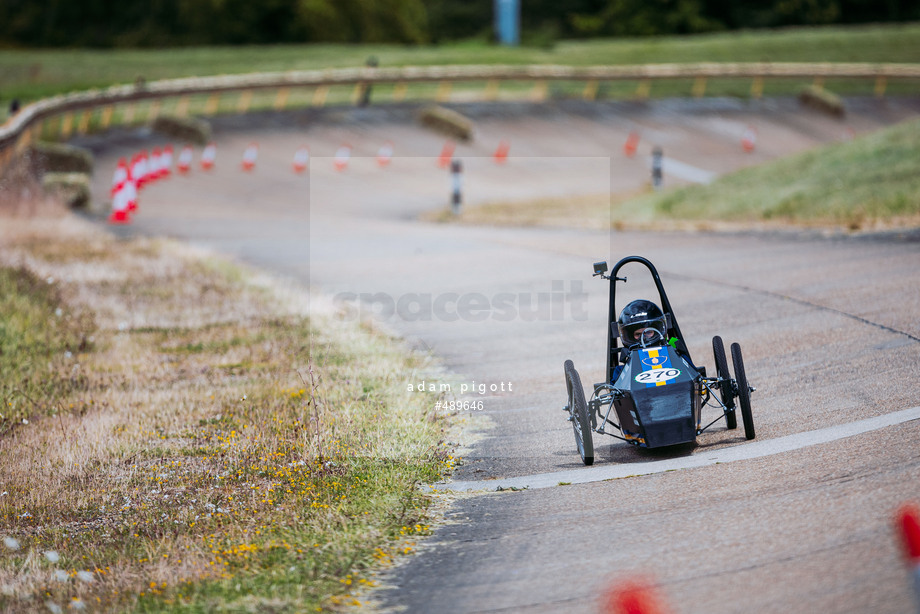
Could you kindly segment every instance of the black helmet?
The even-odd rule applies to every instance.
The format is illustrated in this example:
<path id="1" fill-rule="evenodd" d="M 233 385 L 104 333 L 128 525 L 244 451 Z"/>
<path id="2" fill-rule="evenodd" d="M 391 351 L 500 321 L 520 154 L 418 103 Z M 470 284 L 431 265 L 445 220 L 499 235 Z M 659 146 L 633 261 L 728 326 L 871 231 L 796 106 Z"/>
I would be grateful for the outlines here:
<path id="1" fill-rule="evenodd" d="M 629 303 L 622 311 L 617 322 L 618 330 L 624 346 L 630 347 L 640 343 L 644 346 L 656 343 L 665 343 L 667 335 L 667 326 L 662 310 L 653 302 L 646 300 L 636 300 Z"/>

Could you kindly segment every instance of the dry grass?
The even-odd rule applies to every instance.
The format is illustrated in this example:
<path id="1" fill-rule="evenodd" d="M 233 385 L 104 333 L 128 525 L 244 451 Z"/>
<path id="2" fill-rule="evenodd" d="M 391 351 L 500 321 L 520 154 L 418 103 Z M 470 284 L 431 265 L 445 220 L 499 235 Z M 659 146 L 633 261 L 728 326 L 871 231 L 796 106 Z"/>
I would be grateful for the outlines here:
<path id="1" fill-rule="evenodd" d="M 611 227 L 612 211 L 630 198 L 635 197 L 639 193 L 626 193 L 624 194 L 596 194 L 518 201 L 502 201 L 464 207 L 459 216 L 454 216 L 449 209 L 438 210 L 423 214 L 422 219 L 429 222 L 506 226 L 543 226 L 594 229 L 606 229 Z"/>
<path id="2" fill-rule="evenodd" d="M 332 608 L 355 599 L 354 588 L 367 584 L 365 570 L 412 550 L 411 536 L 426 533 L 427 498 L 419 494 L 418 483 L 434 481 L 452 466 L 444 415 L 434 414 L 434 396 L 405 392 L 404 381 L 431 367 L 380 334 L 333 317 L 304 317 L 304 295 L 169 243 L 147 240 L 119 242 L 70 218 L 4 218 L 0 230 L 0 266 L 19 266 L 53 286 L 68 313 L 92 315 L 85 334 L 94 341 L 80 350 L 51 357 L 53 371 L 81 374 L 82 388 L 64 391 L 49 410 L 27 404 L 28 420 L 0 437 L 0 543 L 0 610 L 33 611 L 82 606 L 97 611 L 217 610 L 286 612 Z"/>

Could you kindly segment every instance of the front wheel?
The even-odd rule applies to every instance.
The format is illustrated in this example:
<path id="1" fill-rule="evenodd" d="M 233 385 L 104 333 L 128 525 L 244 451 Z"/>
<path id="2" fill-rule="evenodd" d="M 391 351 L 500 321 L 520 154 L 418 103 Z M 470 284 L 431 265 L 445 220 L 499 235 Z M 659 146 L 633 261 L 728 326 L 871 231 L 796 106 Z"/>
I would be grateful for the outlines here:
<path id="1" fill-rule="evenodd" d="M 726 408 L 725 414 L 726 418 L 726 427 L 729 429 L 737 429 L 737 420 L 733 393 L 732 391 L 731 376 L 729 372 L 722 338 L 719 336 L 714 336 L 712 340 L 712 344 L 717 377 L 723 382 L 720 385 L 720 394 L 722 401 Z"/>
<path id="2" fill-rule="evenodd" d="M 746 440 L 751 440 L 755 438 L 755 433 L 751 406 L 750 389 L 747 382 L 743 363 L 741 349 L 739 343 L 732 343 L 731 348 L 732 360 L 734 368 L 736 382 L 738 389 L 738 399 L 741 411 Z"/>
<path id="3" fill-rule="evenodd" d="M 574 432 L 577 449 L 585 465 L 592 465 L 594 461 L 593 439 L 584 391 L 579 375 L 570 359 L 564 362 L 565 377 L 568 396 L 568 407 Z"/>

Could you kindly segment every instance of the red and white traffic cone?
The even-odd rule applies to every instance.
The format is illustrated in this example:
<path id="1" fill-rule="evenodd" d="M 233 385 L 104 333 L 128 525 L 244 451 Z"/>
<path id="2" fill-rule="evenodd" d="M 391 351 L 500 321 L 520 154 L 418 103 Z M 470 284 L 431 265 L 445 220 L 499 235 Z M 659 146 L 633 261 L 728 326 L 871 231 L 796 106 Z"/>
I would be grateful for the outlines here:
<path id="1" fill-rule="evenodd" d="M 201 156 L 200 165 L 203 170 L 209 170 L 214 167 L 216 159 L 216 145 L 212 142 L 207 145 L 204 149 Z"/>
<path id="2" fill-rule="evenodd" d="M 190 170 L 193 158 L 193 151 L 191 146 L 185 145 L 181 150 L 177 160 L 176 170 L 181 174 L 187 174 Z"/>
<path id="3" fill-rule="evenodd" d="M 172 173 L 173 155 L 173 147 L 170 145 L 166 145 L 161 155 L 161 163 L 160 176 L 167 179 Z"/>
<path id="4" fill-rule="evenodd" d="M 138 194 L 137 181 L 131 174 L 129 168 L 129 173 L 124 185 L 125 196 L 124 197 L 127 202 L 127 208 L 129 212 L 136 212 L 138 209 Z"/>
<path id="5" fill-rule="evenodd" d="M 443 146 L 437 162 L 439 168 L 447 168 L 452 160 L 455 149 L 455 143 L 452 141 L 446 141 Z"/>
<path id="6" fill-rule="evenodd" d="M 149 157 L 147 171 L 148 183 L 155 183 L 161 176 L 161 152 L 159 148 L 153 148 Z"/>
<path id="7" fill-rule="evenodd" d="M 304 146 L 297 149 L 294 155 L 293 162 L 293 169 L 295 173 L 302 173 L 307 169 L 309 161 L 309 151 L 307 147 Z"/>
<path id="8" fill-rule="evenodd" d="M 110 195 L 114 198 L 116 193 L 124 182 L 125 182 L 128 176 L 128 166 L 125 158 L 120 158 L 113 176 L 112 185 L 110 191 Z"/>
<path id="9" fill-rule="evenodd" d="M 626 141 L 624 144 L 624 154 L 628 157 L 633 157 L 636 153 L 637 149 L 640 139 L 638 132 L 634 131 L 631 131 L 628 136 Z"/>
<path id="10" fill-rule="evenodd" d="M 499 164 L 503 164 L 507 161 L 510 148 L 510 143 L 503 140 L 499 144 L 493 156 L 495 163 Z"/>
<path id="11" fill-rule="evenodd" d="M 130 220 L 128 215 L 129 209 L 128 193 L 126 188 L 128 181 L 123 181 L 114 192 L 112 207 L 112 212 L 108 220 L 109 224 L 129 224 Z"/>
<path id="12" fill-rule="evenodd" d="M 393 151 L 393 147 L 391 142 L 387 141 L 379 148 L 376 159 L 378 166 L 385 167 L 389 165 L 392 159 Z"/>
<path id="13" fill-rule="evenodd" d="M 742 148 L 745 153 L 750 153 L 755 150 L 757 139 L 757 130 L 749 125 L 744 132 L 741 139 L 741 144 Z"/>
<path id="14" fill-rule="evenodd" d="M 147 177 L 148 159 L 146 151 L 140 151 L 136 156 L 136 164 L 131 169 L 131 174 L 134 178 L 137 189 L 140 190 L 144 188 L 148 179 Z"/>
<path id="15" fill-rule="evenodd" d="M 909 503 L 901 506 L 896 514 L 896 522 L 900 531 L 909 570 L 912 576 L 913 586 L 917 610 L 920 614 L 920 507 Z"/>
<path id="16" fill-rule="evenodd" d="M 252 143 L 245 149 L 241 165 L 243 170 L 250 171 L 254 169 L 258 154 L 258 143 Z"/>
<path id="17" fill-rule="evenodd" d="M 145 187 L 153 182 L 155 177 L 154 171 L 158 162 L 153 155 L 153 150 L 149 153 L 145 151 L 141 153 L 142 159 L 142 174 L 139 186 L 141 187 Z"/>
<path id="18" fill-rule="evenodd" d="M 336 171 L 342 171 L 346 169 L 350 160 L 351 148 L 349 145 L 342 145 L 336 152 L 334 159 L 334 167 Z"/>
<path id="19" fill-rule="evenodd" d="M 135 189 L 140 190 L 140 179 L 143 168 L 143 160 L 139 153 L 136 153 L 132 158 L 131 164 L 129 166 L 129 176 L 132 178 Z"/>

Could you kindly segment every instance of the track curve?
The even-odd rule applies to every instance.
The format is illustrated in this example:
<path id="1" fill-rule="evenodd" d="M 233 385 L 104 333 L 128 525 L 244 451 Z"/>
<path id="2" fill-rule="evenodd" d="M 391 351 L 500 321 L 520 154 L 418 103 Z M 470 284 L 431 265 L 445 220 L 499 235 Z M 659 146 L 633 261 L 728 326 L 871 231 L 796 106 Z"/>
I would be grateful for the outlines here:
<path id="1" fill-rule="evenodd" d="M 714 333 L 741 343 L 752 384 L 758 439 L 768 441 L 912 408 L 920 397 L 920 319 L 920 243 L 887 239 L 826 239 L 804 235 L 615 233 L 561 229 L 483 228 L 419 223 L 417 213 L 447 205 L 449 178 L 435 163 L 443 140 L 385 112 L 329 116 L 273 116 L 217 125 L 218 168 L 151 186 L 131 232 L 168 235 L 200 244 L 306 282 L 328 294 L 368 295 L 363 308 L 387 313 L 387 299 L 396 308 L 384 324 L 444 359 L 455 385 L 488 386 L 481 398 L 495 427 L 467 454 L 457 480 L 484 481 L 579 469 L 564 414 L 563 360 L 572 357 L 586 385 L 603 377 L 607 286 L 590 278 L 590 262 L 639 253 L 658 266 L 697 363 L 712 364 L 707 348 Z M 593 612 L 610 579 L 640 572 L 653 576 L 676 612 L 801 611 L 904 612 L 911 596 L 890 527 L 890 514 L 903 499 L 920 498 L 920 427 L 912 421 L 781 454 L 648 476 L 458 500 L 423 552 L 388 574 L 389 588 L 378 595 L 384 607 L 404 607 L 413 612 Z M 458 149 L 466 164 L 470 201 L 630 189 L 646 180 L 645 160 L 623 158 L 621 144 L 635 124 L 669 143 L 672 156 L 717 173 L 839 137 L 842 126 L 783 106 L 729 110 L 662 103 L 645 108 L 610 107 L 605 111 L 542 110 L 537 115 L 481 111 L 478 142 Z M 650 453 L 606 441 L 597 442 L 596 465 L 651 463 L 745 446 L 739 433 L 718 429 L 700 436 L 697 447 Z M 761 122 L 762 149 L 745 158 L 727 127 Z M 142 136 L 98 146 L 99 168 L 113 167 L 117 156 L 154 137 Z M 289 157 L 303 141 L 312 147 L 311 170 L 308 177 L 292 174 Z M 241 149 L 258 138 L 262 153 L 252 174 L 239 171 Z M 354 149 L 347 171 L 333 171 L 332 152 L 347 141 Z M 504 167 L 494 164 L 490 153 L 500 138 L 512 141 L 512 156 Z M 386 170 L 375 164 L 376 148 L 384 141 L 394 142 L 395 156 Z M 865 130 L 882 123 L 876 113 L 850 118 Z M 644 296 L 651 287 L 629 281 L 625 298 Z M 511 390 L 490 392 L 488 385 L 512 383 Z M 97 195 L 108 189 L 104 178 L 96 178 Z"/>

